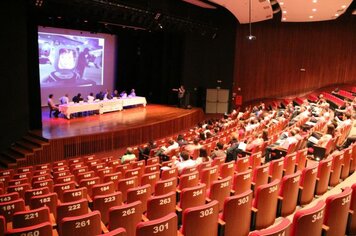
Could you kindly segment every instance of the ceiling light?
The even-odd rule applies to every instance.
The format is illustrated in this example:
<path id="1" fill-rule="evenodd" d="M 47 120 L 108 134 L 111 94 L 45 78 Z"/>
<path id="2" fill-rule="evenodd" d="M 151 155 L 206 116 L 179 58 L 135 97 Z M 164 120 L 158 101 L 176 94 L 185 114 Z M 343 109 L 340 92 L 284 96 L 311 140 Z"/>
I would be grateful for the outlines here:
<path id="1" fill-rule="evenodd" d="M 284 9 L 283 14 L 287 14 L 287 11 L 285 10 Z"/>
<path id="2" fill-rule="evenodd" d="M 314 16 L 309 16 L 310 19 L 314 18 L 312 17 Z"/>
<path id="3" fill-rule="evenodd" d="M 283 16 L 282 21 L 286 21 L 286 17 L 284 17 Z"/>
<path id="4" fill-rule="evenodd" d="M 284 2 L 279 2 L 279 5 L 284 5 Z"/>
<path id="5" fill-rule="evenodd" d="M 317 3 L 317 0 L 314 0 L 311 2 L 316 3 Z"/>
<path id="6" fill-rule="evenodd" d="M 346 5 L 342 5 L 341 8 L 344 9 L 346 8 Z"/>
<path id="7" fill-rule="evenodd" d="M 318 10 L 315 8 L 311 10 L 314 12 L 316 12 Z"/>
<path id="8" fill-rule="evenodd" d="M 340 15 L 336 13 L 335 16 L 338 17 Z"/>

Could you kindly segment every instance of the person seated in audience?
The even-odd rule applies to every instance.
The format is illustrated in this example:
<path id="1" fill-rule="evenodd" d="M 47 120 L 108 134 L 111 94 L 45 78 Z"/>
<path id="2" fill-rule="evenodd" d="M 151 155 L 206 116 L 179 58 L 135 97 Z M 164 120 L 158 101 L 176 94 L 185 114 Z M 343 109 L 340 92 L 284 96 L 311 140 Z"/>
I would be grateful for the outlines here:
<path id="1" fill-rule="evenodd" d="M 60 98 L 60 103 L 63 104 L 68 104 L 69 102 L 68 94 L 66 94 Z"/>
<path id="2" fill-rule="evenodd" d="M 157 146 L 152 139 L 151 141 L 149 141 L 147 145 L 144 148 L 140 147 L 138 148 L 139 152 L 139 160 L 147 160 L 152 149 L 158 148 L 157 147 Z"/>
<path id="3" fill-rule="evenodd" d="M 166 155 L 170 153 L 173 150 L 179 148 L 179 144 L 172 139 L 171 138 L 168 142 L 168 147 L 163 147 L 164 151 L 164 155 L 165 153 Z"/>
<path id="4" fill-rule="evenodd" d="M 224 157 L 225 159 L 226 155 L 226 154 L 224 150 L 223 151 L 224 146 L 223 143 L 219 142 L 216 145 L 215 150 L 211 152 L 211 156 L 210 154 L 211 159 L 215 159 L 217 157 Z"/>
<path id="5" fill-rule="evenodd" d="M 178 173 L 181 174 L 184 168 L 188 168 L 196 166 L 196 162 L 194 160 L 190 159 L 190 156 L 188 152 L 184 151 L 183 150 L 180 154 L 179 161 L 177 159 L 174 164 L 177 168 L 178 169 Z"/>
<path id="6" fill-rule="evenodd" d="M 73 97 L 72 101 L 75 103 L 80 103 L 78 102 L 83 101 L 83 98 L 81 97 L 81 93 L 78 93 L 77 95 Z"/>
<path id="7" fill-rule="evenodd" d="M 122 91 L 120 94 L 120 98 L 127 98 L 127 94 L 126 91 Z"/>
<path id="8" fill-rule="evenodd" d="M 94 98 L 95 100 L 94 95 L 92 92 L 87 96 L 87 102 L 90 103 L 94 102 Z"/>
<path id="9" fill-rule="evenodd" d="M 129 95 L 127 96 L 131 98 L 133 97 L 136 97 L 135 89 L 131 89 L 131 91 Z"/>
<path id="10" fill-rule="evenodd" d="M 296 132 L 293 129 L 288 132 L 288 136 L 280 146 L 282 148 L 286 150 L 288 150 L 289 146 L 292 144 L 297 143 L 298 141 L 295 136 Z"/>
<path id="11" fill-rule="evenodd" d="M 206 135 L 203 131 L 199 133 L 199 137 L 201 141 L 202 140 L 205 141 L 206 139 Z"/>
<path id="12" fill-rule="evenodd" d="M 119 98 L 120 96 L 120 94 L 119 94 L 118 90 L 115 89 L 112 95 L 113 99 L 114 97 Z"/>
<path id="13" fill-rule="evenodd" d="M 336 130 L 340 130 L 340 129 L 350 125 L 352 124 L 351 118 L 351 114 L 349 113 L 344 113 L 341 118 L 341 120 L 339 117 L 335 116 L 335 121 L 337 122 L 337 126 Z"/>
<path id="14" fill-rule="evenodd" d="M 126 152 L 125 153 L 121 158 L 121 163 L 123 164 L 127 163 L 136 159 L 136 157 L 134 153 L 133 152 L 132 148 L 127 148 Z"/>
<path id="15" fill-rule="evenodd" d="M 198 165 L 203 162 L 206 162 L 211 161 L 211 158 L 208 156 L 206 148 L 202 147 L 199 150 L 199 155 L 195 161 L 197 165 Z"/>
<path id="16" fill-rule="evenodd" d="M 254 138 L 250 143 L 249 141 L 246 147 L 246 151 L 250 152 L 254 149 L 260 146 L 264 143 L 264 140 L 262 138 L 262 134 L 255 134 Z"/>
<path id="17" fill-rule="evenodd" d="M 59 112 L 60 114 L 58 106 L 54 103 L 53 98 L 53 94 L 49 94 L 48 101 L 48 103 L 47 103 L 50 109 L 50 118 L 51 116 L 51 112 L 54 111 L 53 115 L 57 118 L 58 118 Z"/>
<path id="18" fill-rule="evenodd" d="M 184 148 L 184 150 L 188 152 L 190 156 L 194 156 L 193 155 L 196 149 L 197 150 L 201 148 L 200 142 L 199 144 L 200 140 L 199 138 L 195 138 L 193 141 L 193 143 L 191 143 L 187 144 Z"/>
<path id="19" fill-rule="evenodd" d="M 246 150 L 244 150 L 246 147 L 243 142 L 239 143 L 237 133 L 232 133 L 231 135 L 230 146 L 226 151 L 226 158 L 225 162 L 235 161 L 238 157 L 238 155 L 243 153 Z"/>
<path id="20" fill-rule="evenodd" d="M 177 142 L 181 148 L 181 146 L 185 146 L 187 143 L 187 141 L 185 140 L 183 135 L 181 134 L 179 134 L 177 138 Z"/>
<path id="21" fill-rule="evenodd" d="M 318 141 L 316 145 L 320 147 L 322 147 L 326 148 L 327 143 L 333 138 L 335 132 L 335 128 L 334 125 L 330 124 L 327 126 L 327 130 L 326 134 L 323 135 Z"/>
<path id="22" fill-rule="evenodd" d="M 103 100 L 108 100 L 112 99 L 112 96 L 109 90 L 110 89 L 106 89 L 106 92 L 105 92 Z"/>

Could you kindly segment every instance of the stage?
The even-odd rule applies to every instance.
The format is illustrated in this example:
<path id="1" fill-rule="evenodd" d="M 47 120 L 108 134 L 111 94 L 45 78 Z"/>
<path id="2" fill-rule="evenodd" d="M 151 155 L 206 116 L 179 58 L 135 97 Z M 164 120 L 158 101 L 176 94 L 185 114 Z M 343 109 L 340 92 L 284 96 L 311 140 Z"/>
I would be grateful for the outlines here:
<path id="1" fill-rule="evenodd" d="M 37 130 L 31 131 L 31 134 L 40 138 L 45 142 L 49 144 L 42 147 L 42 152 L 37 155 L 35 153 L 34 159 L 41 163 L 50 162 L 73 157 L 87 155 L 100 152 L 109 152 L 118 149 L 145 143 L 150 140 L 155 140 L 179 133 L 195 125 L 204 119 L 204 114 L 201 108 L 181 109 L 176 107 L 161 105 L 147 105 L 146 107 L 140 106 L 129 108 L 116 112 L 78 117 L 69 120 L 60 115 L 59 118 L 49 118 L 48 109 L 43 109 L 42 116 L 42 130 Z M 23 165 L 34 164 L 32 160 L 22 164 Z"/>

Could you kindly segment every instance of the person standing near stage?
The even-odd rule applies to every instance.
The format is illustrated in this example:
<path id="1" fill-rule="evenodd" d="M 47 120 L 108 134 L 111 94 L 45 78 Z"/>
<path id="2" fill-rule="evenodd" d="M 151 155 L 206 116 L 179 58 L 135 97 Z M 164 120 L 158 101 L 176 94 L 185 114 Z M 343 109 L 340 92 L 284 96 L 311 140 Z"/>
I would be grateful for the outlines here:
<path id="1" fill-rule="evenodd" d="M 172 89 L 172 91 L 174 91 L 178 92 L 178 105 L 180 108 L 184 108 L 185 106 L 185 101 L 184 103 L 185 95 L 185 89 L 183 85 L 182 85 L 177 89 Z"/>

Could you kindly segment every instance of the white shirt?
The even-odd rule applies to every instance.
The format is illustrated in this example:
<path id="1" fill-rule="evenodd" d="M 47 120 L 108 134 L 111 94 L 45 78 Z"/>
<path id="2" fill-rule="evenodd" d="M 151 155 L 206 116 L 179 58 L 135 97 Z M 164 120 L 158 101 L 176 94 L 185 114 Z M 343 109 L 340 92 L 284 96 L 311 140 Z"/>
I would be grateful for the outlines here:
<path id="1" fill-rule="evenodd" d="M 87 99 L 89 103 L 94 101 L 94 97 L 90 95 L 89 96 L 88 94 Z"/>
<path id="2" fill-rule="evenodd" d="M 63 104 L 68 104 L 69 102 L 69 98 L 65 96 L 64 96 L 60 98 L 60 103 Z"/>
<path id="3" fill-rule="evenodd" d="M 193 160 L 190 159 L 182 162 L 177 162 L 176 164 L 177 169 L 178 167 L 178 172 L 181 173 L 184 168 L 194 167 L 196 164 L 197 163 Z"/>

